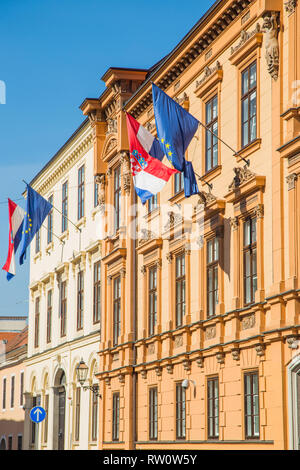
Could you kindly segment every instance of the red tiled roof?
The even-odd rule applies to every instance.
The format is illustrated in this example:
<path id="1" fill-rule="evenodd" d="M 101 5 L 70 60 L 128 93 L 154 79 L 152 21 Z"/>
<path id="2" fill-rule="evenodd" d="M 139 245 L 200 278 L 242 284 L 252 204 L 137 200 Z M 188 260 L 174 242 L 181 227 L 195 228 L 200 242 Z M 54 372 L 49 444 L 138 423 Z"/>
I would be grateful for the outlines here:
<path id="1" fill-rule="evenodd" d="M 12 351 L 13 350 L 19 348 L 24 345 L 27 345 L 28 335 L 28 326 L 26 326 L 21 332 L 16 334 L 16 336 L 11 339 L 10 339 L 6 345 L 6 352 Z"/>
<path id="2" fill-rule="evenodd" d="M 0 332 L 0 342 L 1 340 L 5 340 L 9 341 L 16 337 L 16 336 L 21 333 L 18 332 Z"/>

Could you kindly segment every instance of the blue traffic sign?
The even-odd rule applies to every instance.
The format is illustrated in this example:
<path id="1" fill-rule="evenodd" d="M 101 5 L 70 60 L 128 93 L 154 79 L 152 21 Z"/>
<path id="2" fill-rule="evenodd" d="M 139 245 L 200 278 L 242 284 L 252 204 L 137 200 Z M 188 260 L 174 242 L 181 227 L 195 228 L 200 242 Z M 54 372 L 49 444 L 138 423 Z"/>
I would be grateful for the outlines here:
<path id="1" fill-rule="evenodd" d="M 42 422 L 45 418 L 46 417 L 46 413 L 45 409 L 40 406 L 35 406 L 37 407 L 32 408 L 30 412 L 30 417 L 33 422 L 37 423 Z"/>

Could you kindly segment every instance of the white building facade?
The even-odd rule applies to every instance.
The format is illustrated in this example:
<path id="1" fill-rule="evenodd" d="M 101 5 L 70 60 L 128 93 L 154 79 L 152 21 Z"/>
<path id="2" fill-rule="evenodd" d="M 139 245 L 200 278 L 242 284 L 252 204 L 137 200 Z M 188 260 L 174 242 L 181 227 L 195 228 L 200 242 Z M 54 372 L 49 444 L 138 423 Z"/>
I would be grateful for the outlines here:
<path id="1" fill-rule="evenodd" d="M 31 243 L 30 252 L 29 319 L 28 356 L 26 360 L 24 449 L 96 449 L 98 442 L 98 419 L 99 397 L 90 390 L 84 390 L 77 381 L 76 368 L 82 358 L 89 369 L 84 386 L 97 384 L 94 374 L 97 370 L 97 362 L 100 338 L 100 285 L 101 281 L 100 266 L 101 247 L 100 234 L 101 215 L 97 203 L 97 187 L 94 180 L 93 161 L 93 134 L 89 121 L 86 120 L 42 170 L 32 179 L 31 186 L 53 204 L 54 208 L 44 222 L 40 230 Z M 46 418 L 42 423 L 33 424 L 29 416 L 31 408 L 36 405 L 42 405 L 46 411 Z"/>

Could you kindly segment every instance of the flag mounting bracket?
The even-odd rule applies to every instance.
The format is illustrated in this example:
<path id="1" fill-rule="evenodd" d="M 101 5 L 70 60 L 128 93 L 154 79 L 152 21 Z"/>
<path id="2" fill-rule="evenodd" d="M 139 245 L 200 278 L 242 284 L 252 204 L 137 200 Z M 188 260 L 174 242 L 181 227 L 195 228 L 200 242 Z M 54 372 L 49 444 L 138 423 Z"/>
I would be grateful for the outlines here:
<path id="1" fill-rule="evenodd" d="M 195 174 L 198 178 L 199 180 L 204 182 L 209 188 L 210 193 L 213 188 L 213 185 L 212 184 L 207 182 L 204 178 L 200 176 L 195 172 Z"/>

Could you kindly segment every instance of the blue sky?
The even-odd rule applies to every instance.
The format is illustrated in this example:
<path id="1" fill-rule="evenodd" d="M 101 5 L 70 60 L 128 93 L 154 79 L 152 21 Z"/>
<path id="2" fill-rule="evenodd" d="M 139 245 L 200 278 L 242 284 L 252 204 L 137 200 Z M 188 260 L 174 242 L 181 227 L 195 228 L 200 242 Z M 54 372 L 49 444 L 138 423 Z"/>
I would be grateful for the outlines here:
<path id="1" fill-rule="evenodd" d="M 86 97 L 98 97 L 105 88 L 100 78 L 110 66 L 148 68 L 170 52 L 214 2 L 210 1 L 189 0 L 184 3 L 176 0 L 128 1 L 115 0 L 111 2 L 96 0 L 0 0 L 0 81 L 6 84 L 6 104 L 0 104 L 0 172 L 2 179 L 0 190 L 0 263 L 2 268 L 7 256 L 8 234 L 7 196 L 25 208 L 21 194 L 24 189 L 23 179 L 30 181 L 70 136 L 84 119 L 78 107 Z M 17 266 L 17 276 L 7 283 L 4 270 L 0 274 L 0 315 L 27 315 L 28 299 L 29 264 L 28 259 L 23 266 Z"/>

